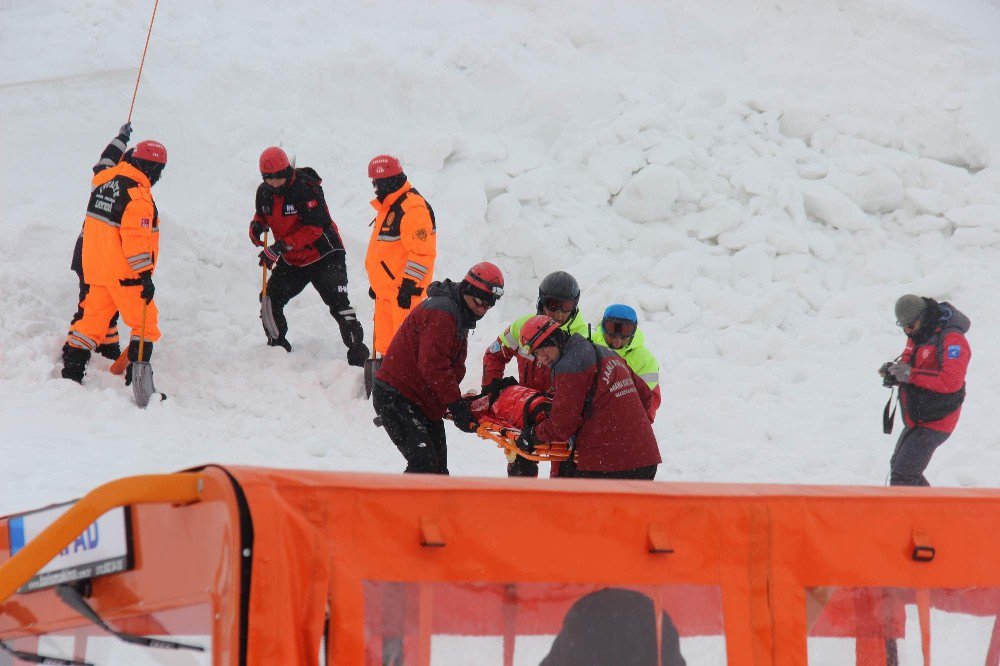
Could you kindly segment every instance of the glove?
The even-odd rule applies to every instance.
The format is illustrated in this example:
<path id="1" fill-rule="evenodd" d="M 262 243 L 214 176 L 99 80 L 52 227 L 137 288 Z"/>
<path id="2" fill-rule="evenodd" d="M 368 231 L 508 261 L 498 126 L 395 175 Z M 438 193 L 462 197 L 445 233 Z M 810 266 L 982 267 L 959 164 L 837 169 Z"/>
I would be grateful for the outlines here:
<path id="1" fill-rule="evenodd" d="M 148 303 L 152 300 L 155 290 L 152 280 L 152 271 L 147 271 L 140 274 L 138 278 L 121 279 L 119 282 L 122 286 L 141 286 L 142 290 L 140 294 L 144 301 Z"/>
<path id="2" fill-rule="evenodd" d="M 504 377 L 492 381 L 482 387 L 482 395 L 489 395 L 489 405 L 492 406 L 499 396 L 502 391 L 507 388 L 518 384 L 518 380 L 512 377 Z"/>
<path id="3" fill-rule="evenodd" d="M 908 364 L 899 362 L 895 362 L 888 368 L 888 372 L 898 383 L 909 383 L 912 367 Z"/>
<path id="4" fill-rule="evenodd" d="M 369 286 L 368 293 L 369 296 L 372 300 L 376 300 L 376 294 L 374 290 L 370 287 Z"/>
<path id="5" fill-rule="evenodd" d="M 132 127 L 130 122 L 127 122 L 121 126 L 117 137 L 123 143 L 127 144 L 130 138 L 132 131 Z"/>
<path id="6" fill-rule="evenodd" d="M 253 245 L 257 247 L 264 247 L 264 244 L 260 237 L 269 229 L 266 225 L 256 219 L 250 221 L 249 232 L 249 236 Z"/>
<path id="7" fill-rule="evenodd" d="M 154 296 L 155 288 L 152 279 L 152 271 L 147 271 L 140 274 L 140 281 L 142 288 L 140 295 L 147 304 L 150 303 Z"/>
<path id="8" fill-rule="evenodd" d="M 411 300 L 413 296 L 418 296 L 423 293 L 423 289 L 417 287 L 413 280 L 403 278 L 397 296 L 397 305 L 403 309 L 410 309 L 411 305 Z"/>
<path id="9" fill-rule="evenodd" d="M 534 428 L 533 427 L 526 427 L 517 438 L 515 441 L 515 445 L 521 450 L 527 453 L 533 453 L 538 443 L 534 435 Z"/>
<path id="10" fill-rule="evenodd" d="M 272 270 L 284 251 L 287 249 L 287 245 L 281 241 L 277 241 L 259 253 L 259 266 L 265 266 L 270 270 Z"/>
<path id="11" fill-rule="evenodd" d="M 363 367 L 365 362 L 370 356 L 370 349 L 363 343 L 359 343 L 348 349 L 347 354 L 347 361 L 350 366 L 359 367 Z"/>
<path id="12" fill-rule="evenodd" d="M 448 405 L 448 409 L 456 426 L 464 432 L 473 433 L 478 426 L 478 422 L 472 415 L 469 402 L 465 399 L 460 399 Z"/>

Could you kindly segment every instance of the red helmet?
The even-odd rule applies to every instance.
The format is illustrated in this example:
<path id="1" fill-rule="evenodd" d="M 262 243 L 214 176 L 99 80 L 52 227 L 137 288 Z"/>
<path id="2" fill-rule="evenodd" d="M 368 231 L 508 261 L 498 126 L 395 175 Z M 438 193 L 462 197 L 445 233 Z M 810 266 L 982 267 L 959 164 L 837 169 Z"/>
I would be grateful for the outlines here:
<path id="1" fill-rule="evenodd" d="M 261 154 L 259 160 L 259 165 L 261 174 L 275 174 L 290 168 L 290 163 L 286 153 L 279 147 L 273 146 L 265 149 Z"/>
<path id="2" fill-rule="evenodd" d="M 378 155 L 369 162 L 368 169 L 368 177 L 372 179 L 377 179 L 391 177 L 403 173 L 402 167 L 398 159 L 391 155 Z"/>
<path id="3" fill-rule="evenodd" d="M 560 328 L 560 325 L 550 317 L 543 315 L 536 315 L 531 317 L 521 326 L 520 337 L 521 350 L 527 354 L 532 354 L 541 346 L 544 341 Z"/>
<path id="4" fill-rule="evenodd" d="M 150 140 L 144 140 L 137 144 L 132 153 L 133 158 L 166 165 L 167 161 L 167 152 L 165 147 L 159 142 Z"/>
<path id="5" fill-rule="evenodd" d="M 504 294 L 504 279 L 501 271 L 496 265 L 489 262 L 480 262 L 470 268 L 463 281 L 483 293 L 491 296 L 495 300 Z"/>

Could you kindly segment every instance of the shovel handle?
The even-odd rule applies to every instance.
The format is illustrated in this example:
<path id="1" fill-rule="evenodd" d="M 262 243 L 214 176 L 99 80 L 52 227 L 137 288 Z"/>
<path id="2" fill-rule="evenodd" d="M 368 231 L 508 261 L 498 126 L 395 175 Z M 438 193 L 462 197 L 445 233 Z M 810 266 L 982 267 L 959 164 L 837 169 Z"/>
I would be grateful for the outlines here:
<path id="1" fill-rule="evenodd" d="M 262 279 L 261 296 L 262 298 L 267 295 L 267 268 L 266 264 L 262 266 Z M 268 231 L 264 231 L 264 246 L 267 247 L 268 243 Z"/>
<path id="2" fill-rule="evenodd" d="M 143 302 L 140 331 L 140 340 L 138 356 L 138 361 L 143 361 L 144 357 L 144 349 L 147 308 L 148 304 L 144 299 Z"/>

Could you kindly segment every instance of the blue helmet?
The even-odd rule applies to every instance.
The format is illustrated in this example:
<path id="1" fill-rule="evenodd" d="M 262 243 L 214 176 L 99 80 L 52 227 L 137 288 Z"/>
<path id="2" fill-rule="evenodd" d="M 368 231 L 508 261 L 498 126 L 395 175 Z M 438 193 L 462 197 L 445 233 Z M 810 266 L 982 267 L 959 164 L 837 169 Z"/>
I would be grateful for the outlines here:
<path id="1" fill-rule="evenodd" d="M 614 304 L 607 307 L 603 315 L 603 319 L 617 319 L 631 322 L 637 324 L 638 322 L 636 311 L 630 306 L 622 304 Z"/>

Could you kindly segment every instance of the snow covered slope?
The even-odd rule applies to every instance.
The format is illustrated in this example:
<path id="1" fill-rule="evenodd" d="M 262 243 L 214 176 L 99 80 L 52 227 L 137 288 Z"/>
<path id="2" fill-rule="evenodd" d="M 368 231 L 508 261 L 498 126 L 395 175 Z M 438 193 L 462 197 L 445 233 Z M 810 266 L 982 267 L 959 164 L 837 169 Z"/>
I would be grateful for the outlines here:
<path id="1" fill-rule="evenodd" d="M 438 213 L 438 277 L 459 277 L 472 262 L 489 258 L 505 269 L 510 290 L 473 336 L 468 389 L 479 379 L 478 355 L 509 320 L 531 310 L 539 278 L 556 268 L 570 270 L 583 284 L 583 309 L 593 322 L 611 301 L 637 306 L 648 341 L 663 364 L 664 402 L 656 428 L 665 461 L 659 479 L 883 484 L 894 439 L 880 434 L 884 391 L 874 370 L 903 348 L 891 305 L 905 291 L 950 300 L 973 319 L 969 398 L 957 433 L 936 455 L 928 474 L 937 485 L 994 485 L 1000 441 L 989 415 L 997 401 L 1000 360 L 990 334 L 1000 323 L 996 295 L 1000 272 L 1000 90 L 1000 8 L 985 0 L 950 3 L 948 12 L 929 0 L 595 2 L 548 1 L 287 3 L 175 0 L 160 5 L 134 114 L 135 138 L 157 138 L 169 148 L 170 164 L 154 191 L 163 217 L 162 254 L 156 278 L 164 337 L 153 358 L 157 384 L 171 399 L 140 412 L 102 359 L 94 359 L 84 387 L 58 379 L 59 349 L 75 304 L 76 279 L 67 267 L 87 196 L 91 165 L 127 115 L 152 3 L 5 0 L 0 3 L 0 133 L 3 259 L 0 268 L 0 450 L 4 467 L 0 514 L 73 497 L 110 478 L 214 462 L 345 470 L 401 471 L 404 463 L 359 396 L 360 372 L 347 366 L 336 326 L 317 296 L 308 290 L 288 307 L 293 354 L 265 347 L 257 316 L 258 266 L 246 237 L 260 149 L 278 142 L 319 173 L 348 248 L 351 296 L 365 321 L 372 315 L 362 264 L 371 216 L 365 165 L 376 152 L 394 152 Z M 452 474 L 502 476 L 503 457 L 493 448 L 452 428 L 449 434 Z"/>

